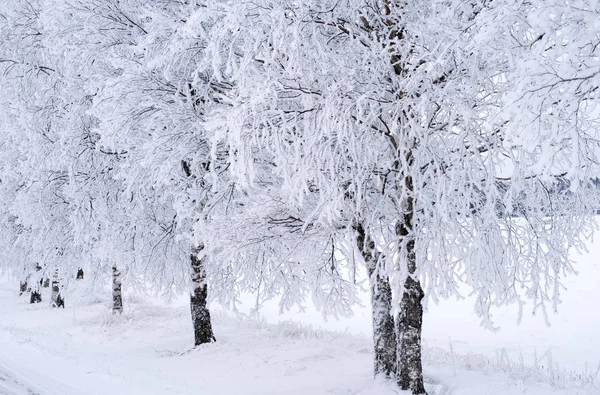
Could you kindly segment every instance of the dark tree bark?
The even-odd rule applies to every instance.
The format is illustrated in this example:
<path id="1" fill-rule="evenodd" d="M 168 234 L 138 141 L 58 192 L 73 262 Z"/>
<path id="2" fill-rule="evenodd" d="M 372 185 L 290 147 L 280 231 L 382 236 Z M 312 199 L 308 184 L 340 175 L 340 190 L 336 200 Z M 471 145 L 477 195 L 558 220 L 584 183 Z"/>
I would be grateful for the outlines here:
<path id="1" fill-rule="evenodd" d="M 206 271 L 205 273 L 206 256 L 198 257 L 204 249 L 204 245 L 200 244 L 200 246 L 193 251 L 190 257 L 191 261 L 192 274 L 191 274 L 193 289 L 190 300 L 191 312 L 195 338 L 195 346 L 216 341 L 213 333 L 210 312 L 207 306 L 208 287 L 206 283 Z"/>
<path id="2" fill-rule="evenodd" d="M 84 273 L 83 269 L 79 268 L 76 275 L 76 280 L 83 280 L 84 278 Z"/>
<path id="3" fill-rule="evenodd" d="M 121 274 L 116 265 L 114 265 L 112 269 L 113 273 L 112 291 L 113 293 L 113 314 L 121 314 L 123 309 L 122 296 L 122 291 Z"/>
<path id="4" fill-rule="evenodd" d="M 393 317 L 391 312 L 392 306 L 392 292 L 388 276 L 379 274 L 379 261 L 380 255 L 376 248 L 373 240 L 365 229 L 362 223 L 358 223 L 355 227 L 357 234 L 357 246 L 363 257 L 366 265 L 370 281 L 374 348 L 374 372 L 375 376 L 382 375 L 389 378 L 394 377 L 397 369 L 397 343 Z"/>
<path id="5" fill-rule="evenodd" d="M 414 395 L 426 394 L 423 381 L 421 343 L 421 339 L 423 310 L 421 302 L 424 296 L 424 294 L 419 281 L 409 276 L 405 282 L 405 288 L 400 305 L 400 311 L 398 319 L 398 331 L 401 337 L 399 342 L 400 346 L 400 354 L 399 356 L 401 363 L 397 380 L 401 388 L 405 390 L 411 389 Z"/>
<path id="6" fill-rule="evenodd" d="M 60 294 L 59 273 L 58 269 L 56 269 L 54 273 L 52 283 L 52 287 L 51 292 L 52 290 L 51 299 L 51 305 L 56 308 L 60 307 L 64 308 L 64 300 Z"/>
<path id="7" fill-rule="evenodd" d="M 30 298 L 30 304 L 39 303 L 42 301 L 41 293 L 41 289 L 40 288 L 42 284 L 41 280 L 39 281 L 36 279 L 39 278 L 34 276 L 29 282 L 33 284 L 33 286 L 31 290 L 30 288 L 31 293 Z M 39 272 L 43 269 L 42 268 L 38 263 L 36 263 L 34 269 L 35 267 L 35 272 Z"/>
<path id="8" fill-rule="evenodd" d="M 32 304 L 36 303 L 40 303 L 42 300 L 41 294 L 39 290 L 32 290 L 31 292 L 30 299 L 30 303 Z"/>
<path id="9" fill-rule="evenodd" d="M 413 186 L 412 176 L 405 174 L 404 183 L 407 194 L 405 211 L 397 225 L 396 232 L 400 242 L 401 250 L 401 255 L 406 261 L 408 275 L 405 281 L 397 323 L 398 331 L 398 367 L 397 382 L 401 389 L 412 391 L 413 395 L 426 395 L 423 379 L 421 347 L 421 339 L 423 312 L 422 301 L 424 294 L 419 280 L 416 276 L 417 263 L 416 259 L 413 217 L 414 213 Z M 410 150 L 407 155 L 407 162 L 410 166 L 413 161 Z"/>
<path id="10" fill-rule="evenodd" d="M 190 306 L 195 338 L 195 346 L 216 341 L 213 333 L 210 312 L 207 305 L 208 292 L 208 288 L 206 280 L 206 272 L 205 268 L 207 257 L 203 252 L 205 248 L 204 244 L 200 243 L 197 248 L 193 249 L 190 256 L 191 266 L 192 292 L 190 296 Z M 184 174 L 191 179 L 196 178 L 192 171 L 192 167 L 187 160 L 182 160 L 181 163 Z M 202 168 L 207 172 L 209 168 L 210 162 L 202 163 Z"/>

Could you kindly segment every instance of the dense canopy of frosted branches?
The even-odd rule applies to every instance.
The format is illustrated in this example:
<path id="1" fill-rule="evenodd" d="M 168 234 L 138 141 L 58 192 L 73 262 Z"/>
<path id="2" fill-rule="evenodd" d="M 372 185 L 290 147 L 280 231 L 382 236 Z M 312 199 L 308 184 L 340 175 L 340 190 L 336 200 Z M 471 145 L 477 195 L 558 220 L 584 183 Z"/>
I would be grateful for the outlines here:
<path id="1" fill-rule="evenodd" d="M 590 1 L 492 1 L 438 0 L 411 2 L 388 0 L 219 1 L 9 0 L 0 4 L 0 219 L 2 226 L 0 267 L 20 276 L 41 263 L 45 275 L 58 267 L 67 279 L 82 265 L 106 281 L 114 264 L 119 266 L 129 284 L 151 285 L 155 292 L 177 292 L 190 287 L 190 252 L 202 258 L 211 297 L 233 305 L 240 292 L 255 292 L 257 303 L 280 297 L 282 310 L 311 299 L 326 313 L 350 314 L 363 277 L 364 244 L 356 244 L 357 230 L 374 239 L 377 274 L 391 280 L 394 297 L 400 299 L 408 277 L 421 282 L 427 299 L 454 296 L 465 283 L 476 296 L 476 311 L 491 328 L 490 306 L 533 299 L 535 308 L 559 303 L 561 277 L 573 271 L 568 256 L 569 247 L 582 247 L 582 237 L 589 234 L 598 207 L 599 55 L 598 5 Z"/>

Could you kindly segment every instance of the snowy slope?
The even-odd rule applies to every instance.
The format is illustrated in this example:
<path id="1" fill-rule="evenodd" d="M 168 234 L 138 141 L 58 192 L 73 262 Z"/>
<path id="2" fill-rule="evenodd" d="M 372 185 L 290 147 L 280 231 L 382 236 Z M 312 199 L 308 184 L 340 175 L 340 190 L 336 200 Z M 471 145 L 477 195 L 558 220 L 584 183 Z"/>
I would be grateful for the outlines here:
<path id="1" fill-rule="evenodd" d="M 276 314 L 276 306 L 267 306 L 264 311 L 265 319 L 258 321 L 228 312 L 213 306 L 214 325 L 218 342 L 195 349 L 189 348 L 193 341 L 188 308 L 181 303 L 169 306 L 149 302 L 129 294 L 125 296 L 126 313 L 118 318 L 109 313 L 109 294 L 83 297 L 83 283 L 69 293 L 65 310 L 51 310 L 47 303 L 49 294 L 40 305 L 29 305 L 26 297 L 17 297 L 18 284 L 5 279 L 0 284 L 0 394 L 82 395 L 91 394 L 354 394 L 400 394 L 390 383 L 373 380 L 371 376 L 371 343 L 368 337 L 370 322 L 368 307 L 360 308 L 352 319 L 323 321 L 316 312 Z M 600 298 L 600 268 L 594 261 L 600 249 L 595 247 L 589 255 L 577 258 L 581 275 L 571 280 L 558 315 L 550 317 L 553 326 L 547 327 L 542 320 L 525 316 L 521 326 L 517 326 L 515 309 L 508 308 L 495 313 L 501 330 L 495 334 L 481 329 L 472 314 L 470 301 L 450 301 L 430 307 L 425 319 L 425 346 L 424 358 L 427 387 L 430 394 L 477 395 L 484 394 L 583 395 L 600 394 L 600 375 L 597 370 L 600 359 L 600 312 L 596 306 Z"/>

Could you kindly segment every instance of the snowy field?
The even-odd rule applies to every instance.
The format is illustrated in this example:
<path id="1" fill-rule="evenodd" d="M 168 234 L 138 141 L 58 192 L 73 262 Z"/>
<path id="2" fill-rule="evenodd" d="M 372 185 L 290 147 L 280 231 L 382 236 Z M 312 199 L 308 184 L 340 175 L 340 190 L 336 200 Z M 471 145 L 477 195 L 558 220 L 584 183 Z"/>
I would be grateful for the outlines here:
<path id="1" fill-rule="evenodd" d="M 43 304 L 29 305 L 27 296 L 17 297 L 18 282 L 0 281 L 0 394 L 74 395 L 79 394 L 298 394 L 399 394 L 392 384 L 371 378 L 370 319 L 366 294 L 364 307 L 357 308 L 355 316 L 349 319 L 324 321 L 314 310 L 279 315 L 275 305 L 266 306 L 261 320 L 248 318 L 242 312 L 251 305 L 241 306 L 241 313 L 235 314 L 213 305 L 214 327 L 218 342 L 191 350 L 193 338 L 188 308 L 183 300 L 169 305 L 150 303 L 140 296 L 125 295 L 125 314 L 117 318 L 110 313 L 110 294 L 82 297 L 85 284 L 81 282 L 67 294 L 67 309 L 53 310 L 48 306 L 49 295 L 45 294 Z M 550 315 L 551 327 L 546 326 L 542 317 L 532 317 L 526 310 L 521 325 L 516 324 L 516 308 L 497 310 L 494 316 L 500 330 L 494 334 L 481 328 L 469 300 L 444 302 L 438 306 L 430 305 L 424 320 L 424 362 L 428 394 L 478 395 L 491 394 L 573 395 L 578 394 L 600 394 L 600 243 L 596 243 L 585 256 L 574 255 L 580 275 L 568 280 L 558 315 Z"/>

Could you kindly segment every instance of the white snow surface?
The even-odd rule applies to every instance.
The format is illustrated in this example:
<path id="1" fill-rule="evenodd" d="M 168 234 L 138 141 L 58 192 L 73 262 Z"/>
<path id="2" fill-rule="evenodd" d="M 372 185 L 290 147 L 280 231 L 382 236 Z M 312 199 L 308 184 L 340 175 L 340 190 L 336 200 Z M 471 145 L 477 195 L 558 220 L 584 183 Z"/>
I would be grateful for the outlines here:
<path id="1" fill-rule="evenodd" d="M 65 310 L 49 308 L 49 289 L 44 290 L 44 302 L 30 306 L 27 296 L 18 297 L 18 282 L 2 278 L 0 282 L 0 394 L 78 395 L 99 394 L 295 394 L 299 395 L 326 394 L 402 394 L 392 383 L 372 378 L 372 351 L 368 295 L 364 295 L 364 306 L 357 308 L 355 316 L 348 319 L 324 321 L 314 309 L 280 315 L 275 304 L 265 306 L 260 320 L 247 317 L 243 312 L 251 309 L 251 302 L 241 304 L 237 314 L 216 305 L 212 306 L 216 343 L 192 349 L 193 336 L 188 308 L 184 300 L 167 305 L 125 292 L 125 314 L 116 317 L 110 313 L 110 291 L 86 294 L 87 284 L 81 281 L 67 295 Z M 480 327 L 469 300 L 443 302 L 438 306 L 430 305 L 424 320 L 424 368 L 429 395 L 477 395 L 506 394 L 555 395 L 600 394 L 600 281 L 600 243 L 595 244 L 588 255 L 573 255 L 580 274 L 567 280 L 558 314 L 550 316 L 551 326 L 546 326 L 542 317 L 532 317 L 526 309 L 521 325 L 517 325 L 516 307 L 498 309 L 494 317 L 501 329 L 494 334 Z"/>

